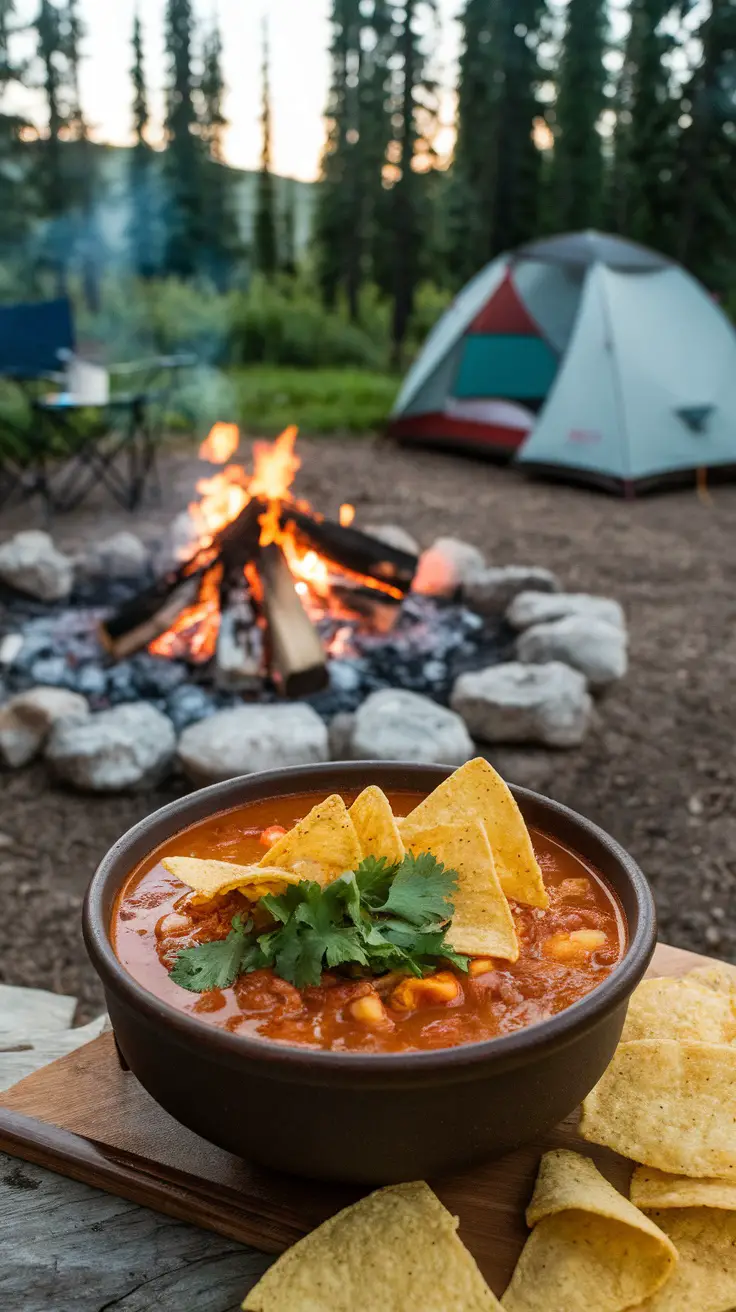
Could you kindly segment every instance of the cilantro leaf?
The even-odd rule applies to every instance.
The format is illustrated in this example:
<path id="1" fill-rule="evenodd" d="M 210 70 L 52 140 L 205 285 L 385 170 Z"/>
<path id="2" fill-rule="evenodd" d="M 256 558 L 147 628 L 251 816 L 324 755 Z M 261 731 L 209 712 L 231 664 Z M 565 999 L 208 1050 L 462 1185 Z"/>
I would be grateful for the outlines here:
<path id="1" fill-rule="evenodd" d="M 452 897 L 457 887 L 457 872 L 447 869 L 430 852 L 417 855 L 407 854 L 393 880 L 386 900 L 378 910 L 400 918 L 422 929 L 444 924 L 450 920 L 454 911 Z"/>
<path id="2" fill-rule="evenodd" d="M 355 872 L 355 878 L 362 905 L 368 910 L 374 910 L 381 906 L 386 900 L 393 880 L 399 868 L 399 863 L 390 863 L 387 858 L 370 856 L 365 858 Z"/>
<path id="3" fill-rule="evenodd" d="M 174 982 L 193 992 L 206 992 L 229 987 L 245 969 L 256 969 L 256 964 L 264 964 L 258 959 L 262 955 L 258 946 L 249 934 L 250 924 L 244 927 L 241 917 L 237 916 L 233 919 L 231 930 L 226 939 L 202 943 L 180 951 L 170 975 Z"/>
<path id="4" fill-rule="evenodd" d="M 317 883 L 304 881 L 288 891 L 292 896 L 288 899 L 264 898 L 261 903 L 281 920 L 281 927 L 259 938 L 260 947 L 278 975 L 298 987 L 319 984 L 323 968 L 353 963 L 365 966 L 369 965 L 360 927 L 360 901 L 354 875 L 349 874 L 339 878 L 323 889 Z M 346 918 L 353 922 L 345 925 Z M 281 904 L 274 909 L 274 902 Z"/>
<path id="5" fill-rule="evenodd" d="M 273 918 L 283 924 L 287 923 L 292 915 L 302 903 L 307 895 L 306 891 L 310 886 L 318 889 L 319 885 L 310 881 L 301 881 L 298 885 L 289 885 L 282 895 L 267 894 L 261 897 L 260 905 L 265 908 Z"/>

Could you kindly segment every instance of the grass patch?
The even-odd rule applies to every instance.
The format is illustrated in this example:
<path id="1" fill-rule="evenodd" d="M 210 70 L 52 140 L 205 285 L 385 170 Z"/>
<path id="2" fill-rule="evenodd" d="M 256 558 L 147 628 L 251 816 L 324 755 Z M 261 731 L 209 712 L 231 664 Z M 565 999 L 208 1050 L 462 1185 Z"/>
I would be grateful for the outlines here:
<path id="1" fill-rule="evenodd" d="M 234 390 L 236 417 L 246 432 L 256 429 L 266 432 L 279 431 L 294 422 L 304 433 L 367 432 L 381 428 L 387 420 L 399 387 L 398 378 L 383 373 L 352 369 L 327 369 L 309 370 L 266 365 L 228 371 L 228 379 Z"/>

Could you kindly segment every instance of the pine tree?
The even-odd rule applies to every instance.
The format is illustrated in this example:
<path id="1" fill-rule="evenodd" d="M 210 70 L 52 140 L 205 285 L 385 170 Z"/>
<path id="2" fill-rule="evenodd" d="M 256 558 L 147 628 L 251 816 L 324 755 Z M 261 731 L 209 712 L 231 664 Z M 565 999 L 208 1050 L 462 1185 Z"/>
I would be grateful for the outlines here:
<path id="1" fill-rule="evenodd" d="M 394 7 L 390 0 L 333 0 L 332 80 L 327 110 L 327 140 L 322 161 L 322 176 L 315 225 L 318 270 L 324 301 L 333 305 L 340 290 L 344 293 L 351 318 L 358 319 L 360 288 L 367 277 L 379 279 L 387 257 L 384 229 L 386 210 L 383 182 L 388 148 L 393 134 L 390 120 L 392 88 L 391 59 L 395 51 Z M 391 271 L 385 273 L 390 284 Z"/>
<path id="2" fill-rule="evenodd" d="M 715 289 L 721 289 L 732 276 L 733 252 L 736 247 L 736 217 L 733 198 L 736 179 L 736 109 L 733 71 L 736 66 L 736 0 L 713 0 L 697 33 L 703 55 L 683 93 L 683 109 L 691 120 L 683 134 L 676 183 L 677 194 L 680 199 L 676 253 L 678 258 Z"/>
<path id="3" fill-rule="evenodd" d="M 157 270 L 155 251 L 155 212 L 156 206 L 153 171 L 154 167 L 153 152 L 147 140 L 150 115 L 145 70 L 143 31 L 139 12 L 135 13 L 132 39 L 133 61 L 131 72 L 133 87 L 133 126 L 135 142 L 130 158 L 129 187 L 131 214 L 129 237 L 133 267 L 139 277 L 148 280 L 154 277 Z"/>
<path id="4" fill-rule="evenodd" d="M 5 98 L 8 91 L 21 81 L 23 70 L 11 56 L 11 42 L 15 31 L 17 18 L 15 0 L 0 0 L 0 191 L 7 201 L 0 208 L 0 254 L 6 259 L 17 254 L 29 231 L 35 198 L 33 194 L 20 134 L 27 125 L 19 115 L 7 112 Z"/>
<path id="5" fill-rule="evenodd" d="M 619 231 L 644 243 L 668 251 L 672 250 L 674 241 L 673 223 L 675 211 L 674 177 L 678 139 L 679 102 L 672 85 L 672 76 L 667 60 L 675 45 L 673 36 L 665 28 L 666 21 L 672 17 L 672 0 L 632 0 L 630 12 L 631 26 L 625 49 L 625 56 L 617 93 L 617 117 L 613 179 L 613 217 Z"/>
<path id="6" fill-rule="evenodd" d="M 87 308 L 93 311 L 99 310 L 101 301 L 100 284 L 100 263 L 102 242 L 95 214 L 98 192 L 96 156 L 89 138 L 88 127 L 81 102 L 80 85 L 81 45 L 84 35 L 84 26 L 78 11 L 78 0 L 67 0 L 63 13 L 62 44 L 68 70 L 69 98 L 65 124 L 67 140 L 75 144 L 64 152 L 67 199 L 67 205 L 75 208 L 78 213 L 71 239 L 81 261 L 83 291 Z"/>
<path id="7" fill-rule="evenodd" d="M 278 269 L 278 245 L 274 182 L 271 167 L 271 116 L 268 38 L 264 23 L 262 73 L 262 113 L 261 117 L 262 137 L 261 165 L 258 178 L 257 204 L 255 220 L 254 237 L 256 267 L 267 277 L 271 277 Z"/>
<path id="8" fill-rule="evenodd" d="M 40 9 L 36 19 L 37 52 L 42 68 L 43 90 L 45 94 L 48 125 L 42 146 L 39 176 L 45 214 L 52 218 L 60 216 L 65 208 L 65 191 L 61 155 L 61 131 L 65 124 L 66 118 L 63 108 L 63 82 L 59 67 L 59 58 L 63 48 L 61 14 L 52 0 L 40 0 Z"/>
<path id="9" fill-rule="evenodd" d="M 288 181 L 284 187 L 284 201 L 281 212 L 280 235 L 280 266 L 284 273 L 291 277 L 295 276 L 297 269 L 296 210 L 296 185 L 294 181 Z"/>
<path id="10" fill-rule="evenodd" d="M 560 228 L 568 230 L 594 227 L 602 220 L 604 177 L 602 139 L 598 127 L 605 104 L 606 71 L 604 61 L 608 40 L 608 8 L 606 0 L 569 0 L 559 65 L 554 156 L 551 183 L 556 222 Z"/>
<path id="11" fill-rule="evenodd" d="M 226 164 L 224 156 L 224 135 L 228 125 L 224 110 L 225 84 L 222 67 L 223 44 L 219 26 L 215 23 L 205 40 L 203 50 L 201 137 L 206 150 L 206 158 L 203 163 L 203 213 L 206 242 L 204 257 L 209 275 L 220 289 L 225 289 L 229 283 L 233 267 L 241 252 L 241 245 L 236 214 L 232 175 Z"/>
<path id="12" fill-rule="evenodd" d="M 463 33 L 458 100 L 458 136 L 448 200 L 448 262 L 454 282 L 462 283 L 500 251 L 512 248 L 535 235 L 538 227 L 542 157 L 534 141 L 535 122 L 543 114 L 537 91 L 545 74 L 540 65 L 539 49 L 549 16 L 546 0 L 468 0 L 461 18 Z"/>
<path id="13" fill-rule="evenodd" d="M 434 89 L 427 79 L 425 53 L 417 28 L 419 19 L 426 19 L 434 9 L 433 0 L 405 0 L 395 6 L 394 16 L 397 32 L 392 119 L 395 129 L 394 139 L 389 148 L 389 159 L 394 171 L 394 180 L 390 190 L 388 234 L 392 267 L 392 339 L 394 364 L 400 364 L 402 349 L 414 309 L 416 291 L 422 272 L 422 261 L 426 222 L 422 200 L 424 190 L 417 166 L 420 155 L 431 162 L 431 137 L 435 118 Z"/>
<path id="14" fill-rule="evenodd" d="M 164 162 L 167 187 L 165 268 L 168 273 L 185 279 L 190 278 L 198 272 L 202 247 L 205 236 L 201 185 L 202 165 L 202 147 L 198 132 L 199 127 L 195 99 L 197 85 L 193 64 L 194 13 L 191 0 L 167 0 L 166 21 L 166 47 L 170 65 L 165 127 L 167 146 Z"/>

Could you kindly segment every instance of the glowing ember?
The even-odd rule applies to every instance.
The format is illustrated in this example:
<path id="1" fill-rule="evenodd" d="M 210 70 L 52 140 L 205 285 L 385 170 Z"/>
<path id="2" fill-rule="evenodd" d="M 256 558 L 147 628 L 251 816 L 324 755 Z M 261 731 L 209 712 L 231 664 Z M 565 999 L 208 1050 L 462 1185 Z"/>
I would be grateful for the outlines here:
<path id="1" fill-rule="evenodd" d="M 199 459 L 215 464 L 224 465 L 233 456 L 239 445 L 240 435 L 238 425 L 230 423 L 219 422 L 214 424 L 208 436 L 201 445 L 199 451 Z"/>
<path id="2" fill-rule="evenodd" d="M 170 629 L 149 645 L 151 654 L 168 658 L 187 658 L 197 663 L 204 663 L 210 659 L 216 648 L 221 619 L 220 592 L 223 570 L 219 564 L 204 574 L 196 603 L 182 611 Z"/>
<path id="3" fill-rule="evenodd" d="M 339 515 L 339 522 L 342 527 L 349 527 L 354 521 L 356 512 L 354 506 L 349 503 L 345 503 L 340 506 Z"/>

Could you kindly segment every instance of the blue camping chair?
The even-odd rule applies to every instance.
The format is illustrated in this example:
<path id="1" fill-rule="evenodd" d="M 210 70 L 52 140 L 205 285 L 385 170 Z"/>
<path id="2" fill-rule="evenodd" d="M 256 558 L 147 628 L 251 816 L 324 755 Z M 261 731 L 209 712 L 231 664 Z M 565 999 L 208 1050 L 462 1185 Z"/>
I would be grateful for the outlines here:
<path id="1" fill-rule="evenodd" d="M 104 486 L 121 505 L 131 510 L 139 505 L 149 484 L 160 491 L 156 459 L 175 371 L 196 363 L 196 357 L 185 355 L 157 358 L 115 366 L 109 371 L 78 361 L 71 305 L 66 298 L 49 302 L 0 306 L 0 375 L 24 390 L 34 418 L 31 430 L 7 417 L 0 417 L 0 507 L 14 495 L 25 498 L 40 494 L 49 512 L 75 509 L 95 487 Z M 136 388 L 123 392 L 110 391 L 110 373 L 130 379 Z M 55 385 L 55 392 L 42 394 L 42 383 Z"/>

